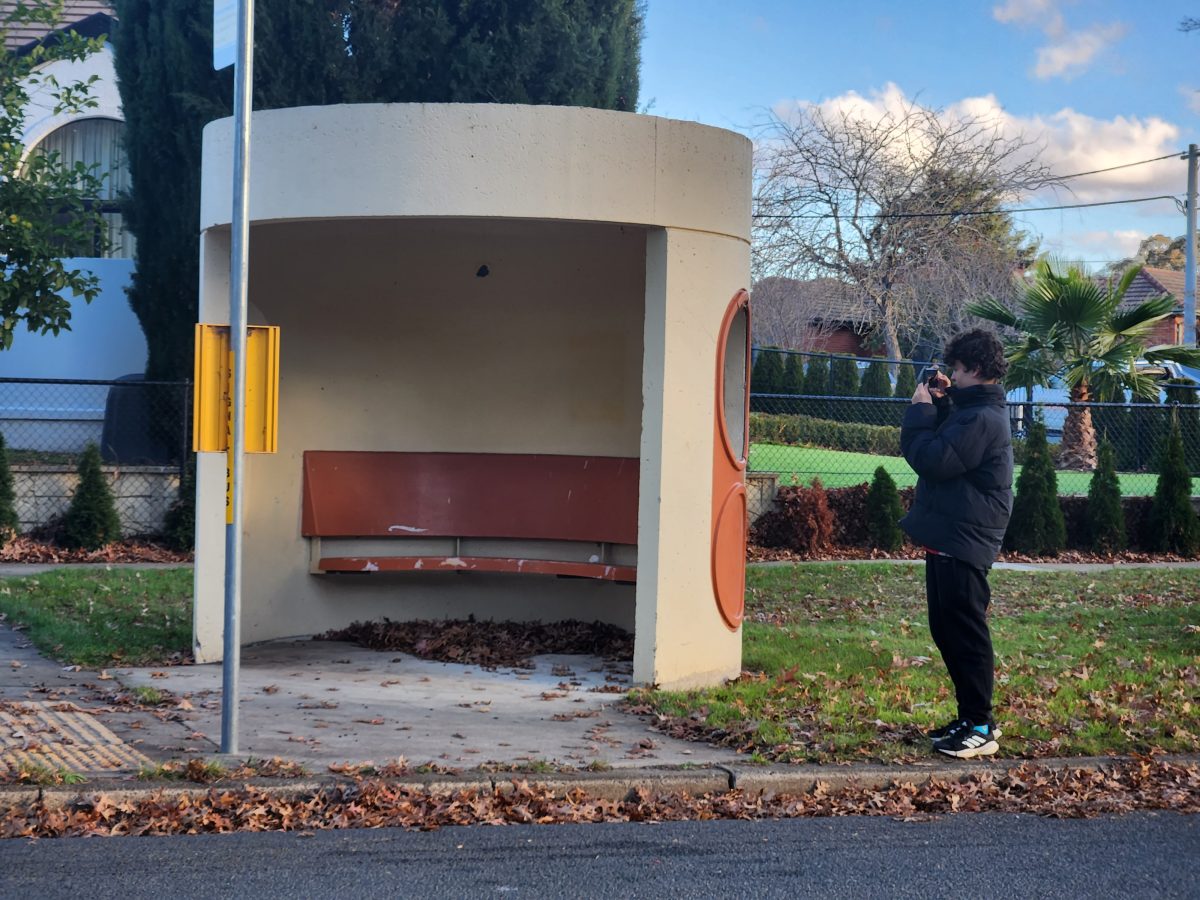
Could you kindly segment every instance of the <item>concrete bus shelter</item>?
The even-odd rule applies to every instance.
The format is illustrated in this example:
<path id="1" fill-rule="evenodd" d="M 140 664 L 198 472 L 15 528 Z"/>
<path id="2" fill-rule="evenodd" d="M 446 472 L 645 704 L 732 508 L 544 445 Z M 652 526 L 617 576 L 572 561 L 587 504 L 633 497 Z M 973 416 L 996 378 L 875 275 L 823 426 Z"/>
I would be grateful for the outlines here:
<path id="1" fill-rule="evenodd" d="M 503 105 L 388 104 L 293 108 L 253 113 L 249 322 L 281 326 L 279 452 L 246 457 L 242 637 L 246 642 L 317 633 L 358 620 L 440 618 L 607 621 L 635 631 L 634 680 L 674 688 L 712 684 L 740 672 L 746 490 L 751 144 L 741 135 L 693 123 L 592 109 Z M 590 466 L 635 473 L 627 518 L 613 543 L 513 539 L 510 532 L 460 541 L 405 521 L 328 538 L 316 509 L 321 460 L 351 458 L 401 470 L 408 453 L 428 464 L 468 460 L 475 476 L 494 460 L 501 478 L 532 460 Z M 203 452 L 198 458 L 194 642 L 197 661 L 219 661 L 222 651 L 226 456 Z M 228 323 L 233 126 L 225 118 L 204 131 L 201 237 L 200 321 Z M 420 570 L 424 554 L 458 566 L 467 552 L 486 563 L 477 570 L 434 574 Z M 325 554 L 341 552 L 364 574 L 327 574 Z M 573 521 L 570 488 L 545 521 Z M 339 516 L 384 501 L 370 495 L 342 503 Z M 592 485 L 589 503 L 603 519 L 607 492 Z M 512 570 L 487 566 L 490 557 L 518 559 Z M 575 559 L 564 568 L 535 565 L 543 559 Z"/>

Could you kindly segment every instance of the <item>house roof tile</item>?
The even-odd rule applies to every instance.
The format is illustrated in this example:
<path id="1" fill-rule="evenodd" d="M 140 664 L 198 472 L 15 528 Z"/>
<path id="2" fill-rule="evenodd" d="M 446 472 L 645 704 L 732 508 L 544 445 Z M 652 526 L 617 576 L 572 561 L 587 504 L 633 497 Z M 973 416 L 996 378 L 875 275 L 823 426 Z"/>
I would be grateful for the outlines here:
<path id="1" fill-rule="evenodd" d="M 60 28 L 74 24 L 99 14 L 113 16 L 112 5 L 106 0 L 66 0 Z M 17 50 L 43 38 L 52 30 L 40 25 L 16 25 L 9 28 L 4 35 L 5 51 Z M 0 0 L 0 17 L 4 17 L 16 7 L 16 0 Z"/>
<path id="2" fill-rule="evenodd" d="M 1176 300 L 1178 312 L 1182 312 L 1185 289 L 1185 275 L 1184 271 L 1152 267 L 1143 267 L 1136 278 L 1132 281 L 1121 304 L 1121 308 L 1129 308 L 1151 298 L 1166 294 L 1171 296 Z M 1196 283 L 1200 287 L 1200 277 Z"/>

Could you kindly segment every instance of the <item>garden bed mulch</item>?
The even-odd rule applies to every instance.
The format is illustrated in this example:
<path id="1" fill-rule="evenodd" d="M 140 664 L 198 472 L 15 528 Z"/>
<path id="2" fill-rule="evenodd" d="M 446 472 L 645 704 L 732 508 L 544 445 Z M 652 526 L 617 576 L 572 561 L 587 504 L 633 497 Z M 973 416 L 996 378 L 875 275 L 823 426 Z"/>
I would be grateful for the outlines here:
<path id="1" fill-rule="evenodd" d="M 52 564 L 91 563 L 190 563 L 194 559 L 191 551 L 180 552 L 151 541 L 133 539 L 116 542 L 95 551 L 71 550 L 46 542 L 38 541 L 28 537 L 17 537 L 0 546 L 0 562 L 9 563 Z"/>
<path id="2" fill-rule="evenodd" d="M 921 561 L 925 558 L 925 550 L 907 544 L 898 551 L 888 552 L 862 547 L 833 547 L 813 554 L 804 554 L 785 548 L 779 548 L 750 544 L 747 551 L 747 562 L 789 562 L 891 560 Z M 1076 550 L 1066 550 L 1056 556 L 1033 556 L 1005 551 L 1000 554 L 997 561 L 1010 563 L 1109 564 L 1198 562 L 1196 558 L 1168 554 L 1127 551 L 1116 553 L 1098 553 Z"/>

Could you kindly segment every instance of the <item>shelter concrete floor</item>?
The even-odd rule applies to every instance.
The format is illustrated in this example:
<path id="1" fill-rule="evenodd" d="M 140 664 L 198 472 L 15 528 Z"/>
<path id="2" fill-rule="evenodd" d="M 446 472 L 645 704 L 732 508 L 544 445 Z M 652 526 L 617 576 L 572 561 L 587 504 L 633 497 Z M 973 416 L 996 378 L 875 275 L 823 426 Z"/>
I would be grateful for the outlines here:
<path id="1" fill-rule="evenodd" d="M 520 767 L 549 764 L 581 768 L 591 766 L 621 768 L 732 763 L 745 758 L 729 750 L 668 738 L 649 729 L 649 719 L 618 711 L 615 705 L 629 685 L 631 665 L 576 655 L 535 656 L 536 669 L 484 670 L 477 666 L 429 661 L 394 651 L 374 651 L 347 643 L 301 639 L 270 642 L 243 648 L 239 678 L 238 756 L 281 757 L 314 766 L 370 762 L 383 765 L 402 756 L 412 767 L 430 762 L 450 768 L 472 768 L 488 763 Z M 221 740 L 221 664 L 160 668 L 120 668 L 109 670 L 125 687 L 151 687 L 171 692 L 192 707 L 181 713 L 190 735 L 182 749 L 198 754 L 214 753 Z"/>

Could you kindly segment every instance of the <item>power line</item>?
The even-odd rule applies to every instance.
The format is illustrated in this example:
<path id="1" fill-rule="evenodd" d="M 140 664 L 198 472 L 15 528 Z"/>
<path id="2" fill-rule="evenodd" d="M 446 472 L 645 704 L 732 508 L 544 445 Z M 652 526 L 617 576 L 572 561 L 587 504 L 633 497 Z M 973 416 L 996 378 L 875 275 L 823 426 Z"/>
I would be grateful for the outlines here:
<path id="1" fill-rule="evenodd" d="M 1057 180 L 1065 180 L 1090 175 L 1103 173 L 1150 163 L 1170 159 L 1176 159 L 1180 158 L 1181 154 L 1186 156 L 1186 151 L 1181 151 L 1150 159 L 1127 163 L 1109 167 L 1066 175 L 1061 176 L 1057 176 Z"/>
<path id="2" fill-rule="evenodd" d="M 1148 202 L 1159 200 L 1178 200 L 1174 195 L 1157 195 L 1157 196 L 1065 205 L 1007 209 L 945 211 L 941 212 L 899 213 L 879 213 L 859 216 L 856 218 L 875 219 L 928 218 L 963 216 L 997 215 L 1064 210 Z M 834 213 L 811 214 L 775 214 L 753 213 L 752 218 L 767 219 L 832 219 L 841 217 Z"/>

